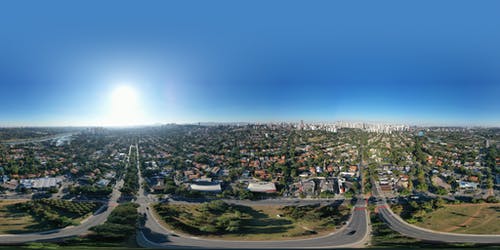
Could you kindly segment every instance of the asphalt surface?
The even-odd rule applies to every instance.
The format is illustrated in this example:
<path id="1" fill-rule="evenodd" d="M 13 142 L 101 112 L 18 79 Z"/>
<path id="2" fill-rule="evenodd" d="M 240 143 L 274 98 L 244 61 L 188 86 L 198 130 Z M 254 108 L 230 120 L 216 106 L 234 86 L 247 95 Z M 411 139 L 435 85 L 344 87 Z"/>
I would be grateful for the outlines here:
<path id="1" fill-rule="evenodd" d="M 116 205 L 120 194 L 119 190 L 123 184 L 123 181 L 120 181 L 113 190 L 111 197 L 106 205 L 103 206 L 90 217 L 84 220 L 80 225 L 71 227 L 67 227 L 63 229 L 58 229 L 44 232 L 30 233 L 26 234 L 22 234 L 0 235 L 0 243 L 5 244 L 17 244 L 29 242 L 51 240 L 70 237 L 75 236 L 86 234 L 91 227 L 104 223 L 109 215 Z"/>
<path id="2" fill-rule="evenodd" d="M 140 188 L 136 201 L 139 205 L 139 212 L 145 215 L 144 225 L 138 230 L 137 241 L 140 246 L 152 248 L 327 248 L 350 247 L 363 247 L 369 238 L 369 218 L 367 212 L 365 200 L 360 196 L 357 201 L 347 225 L 329 235 L 313 238 L 305 239 L 270 241 L 233 241 L 198 238 L 173 232 L 162 226 L 149 210 L 149 204 L 154 201 L 149 199 L 142 185 L 144 181 L 141 175 L 139 157 L 136 163 L 139 173 Z M 387 204 L 385 198 L 380 190 L 379 184 L 372 179 L 373 195 L 378 199 L 377 206 L 380 216 L 393 230 L 410 237 L 432 242 L 463 243 L 500 244 L 500 235 L 479 235 L 444 233 L 421 228 L 409 224 L 393 213 Z M 104 223 L 110 213 L 117 204 L 120 194 L 119 190 L 124 183 L 121 179 L 114 188 L 108 203 L 92 216 L 84 221 L 78 226 L 44 232 L 10 235 L 0 235 L 0 244 L 16 244 L 37 241 L 45 241 L 81 235 L 88 233 L 89 228 Z M 289 205 L 293 204 L 300 205 L 321 203 L 326 204 L 336 202 L 343 202 L 343 200 L 295 200 L 278 199 L 274 200 L 248 201 L 224 200 L 230 203 L 245 205 L 259 204 L 264 205 Z M 134 147 L 138 156 L 138 145 L 129 147 L 129 156 Z M 186 201 L 174 201 L 172 203 L 185 203 Z"/>
<path id="3" fill-rule="evenodd" d="M 146 215 L 144 226 L 138 231 L 137 238 L 138 244 L 143 247 L 154 248 L 268 248 L 278 249 L 283 248 L 323 248 L 346 247 L 363 247 L 369 236 L 368 218 L 366 207 L 366 201 L 360 197 L 357 202 L 354 208 L 350 219 L 347 225 L 335 232 L 328 235 L 314 238 L 290 240 L 262 241 L 241 241 L 225 240 L 205 239 L 176 233 L 169 230 L 161 225 L 157 218 L 154 217 L 149 208 L 150 200 L 142 186 L 143 180 L 140 170 L 140 165 L 138 160 L 137 165 L 141 184 L 138 196 L 136 202 L 140 205 L 139 212 Z M 244 201 L 232 201 L 226 200 L 226 202 L 248 205 L 253 204 L 283 204 L 282 200 Z M 295 201 L 287 201 L 293 204 L 302 205 L 320 203 L 311 199 L 297 202 Z"/>
<path id="4" fill-rule="evenodd" d="M 137 238 L 138 243 L 143 247 L 158 248 L 254 248 L 322 248 L 345 247 L 362 247 L 364 242 L 369 237 L 368 224 L 368 219 L 364 200 L 360 200 L 356 206 L 350 220 L 346 226 L 338 231 L 325 236 L 315 238 L 291 240 L 267 241 L 234 241 L 205 239 L 184 235 L 180 235 L 165 228 L 154 218 L 149 209 L 142 209 L 141 212 L 146 213 L 146 219 L 144 227 L 139 232 Z"/>
<path id="5" fill-rule="evenodd" d="M 381 192 L 380 187 L 376 181 L 372 180 L 373 192 L 374 196 L 378 199 L 377 206 L 379 214 L 384 221 L 388 224 L 390 228 L 406 236 L 430 242 L 453 243 L 470 243 L 491 244 L 500 245 L 500 235 L 485 235 L 463 234 L 459 234 L 440 232 L 422 228 L 412 225 L 406 222 L 392 211 L 388 205 L 385 198 Z"/>
<path id="6" fill-rule="evenodd" d="M 110 198 L 106 204 L 95 212 L 92 216 L 82 221 L 80 225 L 67 227 L 66 228 L 34 233 L 20 234 L 0 235 L 0 244 L 18 244 L 39 241 L 49 241 L 76 236 L 87 234 L 91 227 L 104 223 L 111 212 L 118 204 L 118 201 L 121 195 L 120 189 L 123 185 L 123 180 L 119 180 L 114 187 Z M 130 148 L 129 150 L 129 156 L 130 154 Z"/>
<path id="7" fill-rule="evenodd" d="M 290 205 L 316 205 L 314 204 L 325 205 L 335 203 L 341 204 L 345 202 L 350 202 L 352 199 L 337 198 L 335 199 L 275 199 L 253 200 L 243 200 L 221 199 L 221 200 L 227 203 L 238 205 L 281 205 L 285 206 Z M 189 201 L 171 198 L 169 198 L 169 204 L 197 204 L 205 201 Z"/>

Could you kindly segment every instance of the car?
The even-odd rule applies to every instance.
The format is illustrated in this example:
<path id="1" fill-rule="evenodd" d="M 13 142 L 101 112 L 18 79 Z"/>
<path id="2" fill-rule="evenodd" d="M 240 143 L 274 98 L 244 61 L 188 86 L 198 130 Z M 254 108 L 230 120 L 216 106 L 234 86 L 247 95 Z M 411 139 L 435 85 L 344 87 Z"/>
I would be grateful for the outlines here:
<path id="1" fill-rule="evenodd" d="M 346 234 L 348 235 L 352 235 L 356 233 L 356 230 L 353 230 L 348 233 Z"/>

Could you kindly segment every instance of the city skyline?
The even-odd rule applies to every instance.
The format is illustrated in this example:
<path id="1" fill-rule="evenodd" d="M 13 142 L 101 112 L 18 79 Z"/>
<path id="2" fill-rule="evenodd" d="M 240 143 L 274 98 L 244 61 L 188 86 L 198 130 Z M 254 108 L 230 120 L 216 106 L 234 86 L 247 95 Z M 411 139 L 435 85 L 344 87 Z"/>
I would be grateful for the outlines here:
<path id="1" fill-rule="evenodd" d="M 183 122 L 159 122 L 148 124 L 118 125 L 97 125 L 85 124 L 77 125 L 73 124 L 65 125 L 60 123 L 56 125 L 19 125 L 15 124 L 5 125 L 0 125 L 0 128 L 80 128 L 110 128 L 114 129 L 139 128 L 153 127 L 173 125 L 177 125 L 181 126 L 188 125 L 214 126 L 221 125 L 273 125 L 292 125 L 297 126 L 302 123 L 308 126 L 321 126 L 341 128 L 359 128 L 364 125 L 369 127 L 374 126 L 388 127 L 403 126 L 406 128 L 462 128 L 466 129 L 473 128 L 500 128 L 500 126 L 492 125 L 462 124 L 429 123 L 415 123 L 393 122 L 369 120 L 346 120 L 324 121 L 293 120 L 295 121 L 213 121 Z"/>
<path id="2" fill-rule="evenodd" d="M 395 2 L 366 3 L 361 7 L 348 3 L 319 2 L 313 5 L 297 2 L 276 2 L 267 4 L 265 8 L 243 3 L 226 2 L 204 3 L 158 3 L 155 7 L 126 1 L 99 3 L 100 9 L 88 3 L 71 4 L 56 1 L 48 3 L 31 3 L 32 9 L 13 2 L 0 4 L 0 30 L 5 38 L 0 43 L 0 126 L 119 126 L 208 122 L 310 122 L 365 121 L 428 126 L 479 126 L 500 127 L 500 74 L 497 69 L 500 64 L 500 31 L 500 19 L 495 10 L 500 7 L 498 2 L 488 1 L 472 4 L 462 1 L 447 1 L 425 5 Z"/>
<path id="3" fill-rule="evenodd" d="M 217 0 L 161 0 L 11 1 L 0 1 L 0 249 L 106 249 L 123 250 L 146 249 L 309 249 L 478 248 L 500 247 L 500 20 L 500 1 L 441 0 L 403 1 L 394 0 L 366 1 L 297 0 L 251 1 Z"/>

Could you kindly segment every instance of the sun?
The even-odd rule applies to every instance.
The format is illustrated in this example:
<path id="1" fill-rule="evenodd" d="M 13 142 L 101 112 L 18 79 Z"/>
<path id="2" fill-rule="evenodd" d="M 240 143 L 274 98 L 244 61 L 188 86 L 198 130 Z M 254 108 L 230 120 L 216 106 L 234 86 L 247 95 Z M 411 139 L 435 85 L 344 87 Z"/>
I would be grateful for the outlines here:
<path id="1" fill-rule="evenodd" d="M 110 113 L 108 117 L 108 125 L 115 126 L 125 126 L 138 125 L 142 117 L 142 114 L 139 103 L 139 99 L 137 91 L 130 86 L 124 85 L 115 88 L 111 93 L 110 98 Z"/>

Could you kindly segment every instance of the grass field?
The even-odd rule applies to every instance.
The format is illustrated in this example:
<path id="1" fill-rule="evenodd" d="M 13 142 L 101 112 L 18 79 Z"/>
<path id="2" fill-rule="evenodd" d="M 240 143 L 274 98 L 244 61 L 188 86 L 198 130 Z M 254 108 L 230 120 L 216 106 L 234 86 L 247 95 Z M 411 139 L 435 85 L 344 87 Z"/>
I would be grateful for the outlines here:
<path id="1" fill-rule="evenodd" d="M 326 219 L 310 220 L 295 220 L 283 216 L 282 206 L 257 205 L 255 206 L 240 206 L 239 208 L 243 215 L 242 217 L 243 221 L 242 223 L 243 227 L 236 233 L 215 234 L 203 235 L 202 237 L 223 239 L 242 240 L 277 240 L 287 238 L 299 238 L 316 237 L 321 235 L 325 235 L 335 230 L 335 225 Z M 179 216 L 176 219 L 186 224 L 191 224 L 190 218 L 195 217 L 199 215 L 199 205 L 175 205 L 176 209 L 182 211 L 191 216 Z M 180 230 L 177 228 L 172 228 L 167 222 L 163 222 L 164 225 L 175 230 Z M 158 219 L 160 215 L 156 215 Z"/>
<path id="2" fill-rule="evenodd" d="M 41 218 L 32 214 L 30 209 L 21 209 L 15 205 L 27 204 L 29 200 L 0 200 L 0 234 L 18 234 L 51 230 L 59 227 L 47 222 L 47 220 L 41 220 Z M 56 217 L 68 216 L 68 219 L 75 225 L 80 223 L 83 219 L 89 215 L 89 213 L 80 215 L 63 211 L 59 209 L 52 211 Z M 42 208 L 47 210 L 47 207 Z"/>
<path id="3" fill-rule="evenodd" d="M 28 214 L 24 212 L 13 210 L 11 205 L 22 202 L 25 202 L 25 200 L 4 200 L 0 202 L 0 234 L 4 234 L 24 232 L 30 232 L 37 231 L 38 227 L 36 220 Z"/>
<path id="4" fill-rule="evenodd" d="M 439 231 L 458 233 L 479 234 L 500 234 L 500 204 L 470 204 L 448 205 L 426 215 L 423 221 L 414 225 L 434 230 Z"/>

